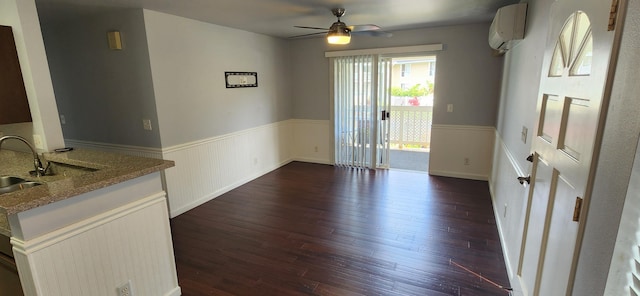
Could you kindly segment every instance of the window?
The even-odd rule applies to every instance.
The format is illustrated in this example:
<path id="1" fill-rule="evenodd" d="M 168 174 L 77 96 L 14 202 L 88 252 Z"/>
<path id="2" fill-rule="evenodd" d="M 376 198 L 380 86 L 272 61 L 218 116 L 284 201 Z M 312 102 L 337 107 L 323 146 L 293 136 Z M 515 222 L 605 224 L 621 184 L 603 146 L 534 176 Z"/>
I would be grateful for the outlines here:
<path id="1" fill-rule="evenodd" d="M 411 64 L 402 64 L 401 67 L 401 77 L 408 77 L 410 74 L 411 68 Z"/>

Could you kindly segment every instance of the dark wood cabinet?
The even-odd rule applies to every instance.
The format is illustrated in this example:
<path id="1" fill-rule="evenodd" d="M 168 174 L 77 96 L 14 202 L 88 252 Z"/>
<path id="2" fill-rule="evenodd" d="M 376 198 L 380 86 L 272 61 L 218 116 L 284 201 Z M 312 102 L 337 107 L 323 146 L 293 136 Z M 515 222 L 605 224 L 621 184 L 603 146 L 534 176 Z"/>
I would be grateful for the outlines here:
<path id="1" fill-rule="evenodd" d="M 11 27 L 5 26 L 0 26 L 0 124 L 4 124 L 26 122 L 32 121 L 27 97 L 22 74 L 19 62 L 13 34 Z"/>

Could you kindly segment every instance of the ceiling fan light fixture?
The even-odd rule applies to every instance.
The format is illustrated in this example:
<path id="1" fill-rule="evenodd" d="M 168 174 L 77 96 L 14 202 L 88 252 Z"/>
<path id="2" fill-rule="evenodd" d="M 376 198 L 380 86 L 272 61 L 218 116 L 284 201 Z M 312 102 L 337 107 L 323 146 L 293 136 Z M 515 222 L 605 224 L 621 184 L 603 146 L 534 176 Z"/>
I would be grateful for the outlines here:
<path id="1" fill-rule="evenodd" d="M 334 30 L 330 30 L 327 34 L 327 42 L 330 44 L 335 44 L 342 45 L 349 44 L 350 42 L 351 36 L 350 31 L 346 28 L 341 28 Z"/>

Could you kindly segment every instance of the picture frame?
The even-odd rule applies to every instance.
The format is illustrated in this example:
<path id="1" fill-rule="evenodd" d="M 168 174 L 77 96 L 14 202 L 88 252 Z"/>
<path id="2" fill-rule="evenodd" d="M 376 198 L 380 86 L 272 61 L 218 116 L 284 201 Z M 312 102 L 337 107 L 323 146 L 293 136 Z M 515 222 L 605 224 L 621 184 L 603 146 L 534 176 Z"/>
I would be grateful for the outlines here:
<path id="1" fill-rule="evenodd" d="M 258 83 L 257 72 L 248 72 L 230 71 L 226 71 L 225 74 L 225 78 L 226 88 L 236 88 L 253 87 L 257 87 Z"/>

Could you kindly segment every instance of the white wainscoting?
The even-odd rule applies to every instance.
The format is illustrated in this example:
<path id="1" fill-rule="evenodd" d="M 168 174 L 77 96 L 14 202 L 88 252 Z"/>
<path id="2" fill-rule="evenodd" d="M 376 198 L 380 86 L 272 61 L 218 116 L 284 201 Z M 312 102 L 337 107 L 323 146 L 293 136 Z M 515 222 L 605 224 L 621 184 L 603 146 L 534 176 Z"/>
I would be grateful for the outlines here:
<path id="1" fill-rule="evenodd" d="M 331 121 L 327 120 L 306 120 L 297 119 L 292 120 L 293 132 L 293 137 L 294 141 L 293 146 L 294 150 L 294 160 L 305 162 L 325 164 L 332 164 L 333 149 L 331 138 L 333 135 L 331 128 Z"/>
<path id="2" fill-rule="evenodd" d="M 162 149 L 101 143 L 65 139 L 67 146 L 91 149 L 145 157 L 160 158 L 175 161 L 176 166 L 164 171 L 164 184 L 168 197 L 171 217 L 174 217 L 294 160 L 313 163 L 330 164 L 332 158 L 331 125 L 329 120 L 313 120 L 291 119 L 216 137 L 179 145 Z"/>
<path id="3" fill-rule="evenodd" d="M 222 136 L 163 149 L 163 158 L 176 161 L 175 167 L 165 171 L 166 182 L 169 198 L 170 215 L 174 217 L 279 167 L 293 160 L 293 152 L 292 145 L 293 141 L 292 122 L 289 120 L 245 130 Z"/>
<path id="4" fill-rule="evenodd" d="M 175 271 L 175 264 L 164 191 L 109 211 L 95 217 L 71 225 L 29 241 L 23 241 L 12 238 L 13 250 L 20 274 L 25 295 L 62 295 L 69 296 L 100 295 L 109 296 L 116 295 L 116 288 L 130 280 L 135 295 L 155 295 L 176 296 L 181 294 Z"/>
<path id="5" fill-rule="evenodd" d="M 526 210 L 528 198 L 529 187 L 519 184 L 516 177 L 528 175 L 527 169 L 520 167 L 518 163 L 502 140 L 499 134 L 496 131 L 493 167 L 493 173 L 489 183 L 497 226 L 500 236 L 505 262 L 510 280 L 511 286 L 514 290 L 514 295 L 522 295 L 522 291 L 519 278 L 517 272 L 519 262 Z"/>
<path id="6" fill-rule="evenodd" d="M 434 175 L 479 180 L 488 180 L 491 170 L 493 149 L 495 134 L 495 127 L 481 126 L 443 125 L 432 125 L 430 160 L 429 165 L 429 174 Z M 467 158 L 468 162 L 464 163 Z"/>

